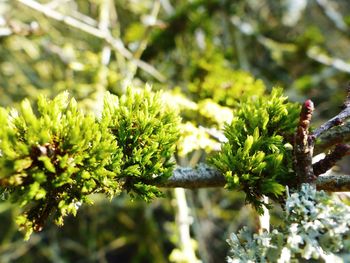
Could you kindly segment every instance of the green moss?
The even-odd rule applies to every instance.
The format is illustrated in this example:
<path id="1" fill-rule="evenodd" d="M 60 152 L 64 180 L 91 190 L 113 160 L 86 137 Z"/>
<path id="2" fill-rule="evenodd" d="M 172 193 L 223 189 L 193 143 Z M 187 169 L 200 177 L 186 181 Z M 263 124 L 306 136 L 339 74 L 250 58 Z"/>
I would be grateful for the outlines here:
<path id="1" fill-rule="evenodd" d="M 64 215 L 75 214 L 78 206 L 82 203 L 88 201 L 87 195 L 91 193 L 103 192 L 113 196 L 120 191 L 120 185 L 114 178 L 114 172 L 107 170 L 106 166 L 112 164 L 112 153 L 114 163 L 121 158 L 120 151 L 113 137 L 104 126 L 98 123 L 93 115 L 85 114 L 78 108 L 74 99 L 68 99 L 68 93 L 62 93 L 51 101 L 42 96 L 39 98 L 36 115 L 27 99 L 22 102 L 18 111 L 1 109 L 1 120 L 2 128 L 0 132 L 0 147 L 1 151 L 0 166 L 0 186 L 9 193 L 12 201 L 18 203 L 24 208 L 24 212 L 18 219 L 19 226 L 29 235 L 33 230 L 40 230 L 49 216 L 53 216 L 57 224 L 62 224 Z"/>
<path id="2" fill-rule="evenodd" d="M 162 194 L 158 188 L 152 185 L 157 182 L 167 179 L 172 173 L 174 163 L 171 159 L 175 150 L 175 145 L 179 135 L 179 118 L 174 110 L 166 106 L 162 103 L 160 93 L 153 93 L 148 89 L 138 92 L 134 92 L 129 88 L 126 95 L 119 98 L 110 94 L 106 96 L 102 122 L 107 123 L 109 128 L 115 137 L 122 150 L 121 171 L 117 176 L 118 180 L 123 182 L 123 186 L 132 196 L 139 197 L 147 201 Z"/>
<path id="3" fill-rule="evenodd" d="M 222 171 L 227 181 L 226 188 L 243 190 L 246 194 L 247 202 L 252 204 L 257 208 L 258 212 L 262 212 L 262 206 L 261 197 L 264 195 L 277 199 L 281 196 L 284 190 L 284 186 L 291 179 L 292 173 L 292 147 L 289 141 L 296 128 L 299 111 L 299 106 L 295 104 L 287 102 L 287 98 L 282 96 L 282 89 L 274 89 L 270 95 L 242 100 L 238 106 L 238 110 L 234 112 L 234 118 L 232 122 L 225 127 L 225 135 L 229 141 L 222 145 L 221 152 L 217 154 L 209 161 L 221 171 Z"/>
<path id="4" fill-rule="evenodd" d="M 148 201 L 157 196 L 161 196 L 161 192 L 153 184 L 170 177 L 174 163 L 171 160 L 178 135 L 179 119 L 175 113 L 161 103 L 160 94 L 156 94 L 147 89 L 138 93 L 129 89 L 127 94 L 121 98 L 108 94 L 105 99 L 105 106 L 102 117 L 99 121 L 94 115 L 86 114 L 79 110 L 74 99 L 68 99 L 68 93 L 62 93 L 52 101 L 40 96 L 36 115 L 28 100 L 22 102 L 19 111 L 0 108 L 0 181 L 0 193 L 7 193 L 11 201 L 19 204 L 24 210 L 18 217 L 17 222 L 28 238 L 33 231 L 40 231 L 51 216 L 59 226 L 63 224 L 63 217 L 69 214 L 75 215 L 79 206 L 85 202 L 89 202 L 89 195 L 95 193 L 103 193 L 110 197 L 117 195 L 122 190 L 127 190 L 132 196 L 136 196 Z"/>

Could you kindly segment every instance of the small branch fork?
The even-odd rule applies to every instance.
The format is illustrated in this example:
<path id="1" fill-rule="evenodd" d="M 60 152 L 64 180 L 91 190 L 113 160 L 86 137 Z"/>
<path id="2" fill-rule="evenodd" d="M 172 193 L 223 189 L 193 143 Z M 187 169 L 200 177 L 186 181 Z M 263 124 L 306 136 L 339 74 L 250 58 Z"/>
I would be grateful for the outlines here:
<path id="1" fill-rule="evenodd" d="M 335 148 L 326 155 L 325 158 L 312 165 L 312 157 L 316 139 L 320 137 L 322 134 L 336 126 L 342 125 L 347 118 L 350 117 L 350 86 L 347 89 L 347 97 L 344 103 L 342 111 L 336 116 L 332 118 L 317 129 L 310 135 L 308 130 L 314 109 L 314 106 L 311 100 L 307 100 L 303 105 L 300 115 L 300 119 L 295 138 L 294 155 L 295 153 L 295 169 L 298 179 L 298 184 L 305 183 L 314 183 L 318 176 L 330 170 L 335 164 L 338 161 L 350 153 L 350 146 L 346 144 L 336 144 Z"/>

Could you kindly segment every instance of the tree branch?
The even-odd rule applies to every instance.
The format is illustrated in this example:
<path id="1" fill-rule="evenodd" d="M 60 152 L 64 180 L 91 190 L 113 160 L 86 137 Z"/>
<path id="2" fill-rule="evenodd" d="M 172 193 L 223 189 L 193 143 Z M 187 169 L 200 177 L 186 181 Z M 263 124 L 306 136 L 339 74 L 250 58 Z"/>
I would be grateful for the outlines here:
<path id="1" fill-rule="evenodd" d="M 325 158 L 313 164 L 313 167 L 314 175 L 317 176 L 326 172 L 332 168 L 336 163 L 337 161 L 341 160 L 344 156 L 349 154 L 350 146 L 346 144 L 339 144 L 334 147 L 333 151 L 332 151 L 325 156 Z"/>
<path id="2" fill-rule="evenodd" d="M 346 122 L 342 125 L 340 125 L 329 130 L 324 131 L 317 139 L 317 142 L 315 146 L 314 151 L 315 155 L 326 151 L 333 146 L 337 144 L 341 144 L 350 142 L 350 122 Z"/>
<path id="3" fill-rule="evenodd" d="M 344 102 L 343 106 L 343 110 L 338 114 L 337 115 L 326 122 L 313 132 L 313 135 L 317 138 L 323 133 L 332 128 L 336 126 L 342 125 L 346 119 L 350 117 L 350 88 L 348 85 L 347 90 L 347 96 L 345 101 Z"/>
<path id="4" fill-rule="evenodd" d="M 281 43 L 276 41 L 263 35 L 251 24 L 246 21 L 243 21 L 239 16 L 233 16 L 231 19 L 232 24 L 240 30 L 244 35 L 251 36 L 255 37 L 258 42 L 268 50 L 273 50 L 277 47 L 281 47 L 285 43 Z M 327 66 L 332 67 L 340 71 L 350 73 L 350 64 L 344 60 L 324 54 L 320 48 L 315 46 L 309 48 L 306 52 L 306 56 L 315 61 L 322 64 Z"/>
<path id="5" fill-rule="evenodd" d="M 107 43 L 114 49 L 118 51 L 121 55 L 128 59 L 138 67 L 139 67 L 151 75 L 159 81 L 163 83 L 166 79 L 162 74 L 151 65 L 139 59 L 135 59 L 130 51 L 125 47 L 123 42 L 119 38 L 115 38 L 111 35 L 110 31 L 106 32 L 105 31 L 87 24 L 79 20 L 61 13 L 48 7 L 33 0 L 16 0 L 20 3 L 34 10 L 43 14 L 43 15 L 65 24 L 79 30 L 89 34 L 103 40 Z"/>
<path id="6" fill-rule="evenodd" d="M 210 167 L 205 164 L 201 163 L 197 167 L 193 168 L 187 167 L 179 167 L 175 169 L 172 176 L 166 181 L 158 184 L 159 187 L 166 188 L 173 188 L 180 187 L 182 188 L 193 189 L 215 187 L 224 187 L 226 182 L 225 178 L 219 171 L 212 167 Z M 329 175 L 322 175 L 318 176 L 315 182 L 316 186 L 318 190 L 323 190 L 331 192 L 335 192 L 350 191 L 350 175 L 341 175 L 333 173 Z"/>
<path id="7" fill-rule="evenodd" d="M 210 167 L 202 163 L 195 167 L 197 168 L 183 167 L 179 167 L 175 169 L 172 176 L 166 181 L 159 184 L 160 187 L 170 188 L 174 188 L 179 187 L 192 189 L 210 187 L 223 187 L 226 182 L 224 177 L 219 171 L 214 168 Z"/>

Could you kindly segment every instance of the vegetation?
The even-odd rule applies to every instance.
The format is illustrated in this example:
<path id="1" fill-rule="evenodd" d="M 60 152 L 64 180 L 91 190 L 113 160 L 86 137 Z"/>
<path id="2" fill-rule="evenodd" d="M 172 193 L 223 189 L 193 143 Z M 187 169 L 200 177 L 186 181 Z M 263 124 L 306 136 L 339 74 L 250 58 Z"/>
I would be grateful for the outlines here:
<path id="1" fill-rule="evenodd" d="M 314 190 L 349 191 L 348 165 L 341 161 L 349 152 L 349 135 L 350 96 L 343 88 L 349 73 L 349 1 L 236 1 L 198 0 L 194 1 L 142 0 L 71 0 L 67 1 L 16 0 L 0 2 L 0 96 L 0 222 L 7 227 L 0 229 L 0 262 L 157 262 L 221 262 L 227 257 L 228 262 L 287 262 L 295 260 L 314 260 L 318 262 L 333 260 L 348 261 L 348 198 L 342 193 L 342 199 Z M 270 209 L 272 232 L 264 231 L 257 222 L 268 215 L 266 208 Z M 171 185 L 196 190 L 166 189 Z M 321 152 L 318 161 L 311 159 Z M 229 246 L 224 240 L 231 235 Z M 18 228 L 25 234 L 26 242 Z M 339 114 L 339 106 L 345 102 Z"/>

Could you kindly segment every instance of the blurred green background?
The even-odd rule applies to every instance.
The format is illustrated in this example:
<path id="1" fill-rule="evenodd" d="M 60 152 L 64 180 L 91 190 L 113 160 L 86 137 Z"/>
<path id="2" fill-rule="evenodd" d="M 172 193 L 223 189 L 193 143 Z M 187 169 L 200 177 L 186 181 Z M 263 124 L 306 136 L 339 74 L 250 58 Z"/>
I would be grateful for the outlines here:
<path id="1" fill-rule="evenodd" d="M 49 1 L 17 0 L 0 0 L 0 106 L 14 106 L 26 96 L 34 102 L 40 93 L 52 97 L 65 90 L 77 99 L 83 108 L 98 113 L 103 93 L 109 91 L 118 95 L 123 94 L 128 85 L 140 87 L 149 82 L 155 90 L 165 90 L 180 109 L 183 120 L 183 135 L 178 146 L 177 163 L 184 166 L 197 164 L 218 147 L 218 142 L 208 130 L 221 128 L 230 117 L 227 111 L 243 95 L 260 95 L 262 87 L 282 86 L 291 100 L 300 102 L 310 97 L 316 104 L 315 124 L 339 111 L 350 74 L 350 2 L 346 0 L 235 0 L 53 0 Z M 178 209 L 174 190 L 165 190 L 166 197 L 149 204 L 122 196 L 109 201 L 101 196 L 93 196 L 94 205 L 81 207 L 76 218 L 68 217 L 63 228 L 49 223 L 42 232 L 35 234 L 25 243 L 13 220 L 20 209 L 3 200 L 0 204 L 0 262 L 187 262 L 181 255 L 181 239 L 177 217 Z M 254 232 L 259 220 L 252 208 L 244 206 L 244 195 L 222 189 L 201 189 L 185 192 L 192 219 L 191 235 L 198 259 L 205 263 L 224 262 L 228 247 L 225 241 L 230 233 L 247 224 Z M 278 208 L 273 212 L 272 223 L 280 225 Z"/>

